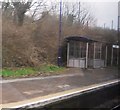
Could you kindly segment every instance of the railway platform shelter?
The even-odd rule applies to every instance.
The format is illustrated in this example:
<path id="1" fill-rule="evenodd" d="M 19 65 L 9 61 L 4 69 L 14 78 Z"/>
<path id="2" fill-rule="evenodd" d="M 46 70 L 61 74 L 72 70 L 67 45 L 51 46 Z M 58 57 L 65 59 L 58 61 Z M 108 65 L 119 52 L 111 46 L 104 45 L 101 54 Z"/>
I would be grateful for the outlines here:
<path id="1" fill-rule="evenodd" d="M 87 68 L 91 67 L 89 68 L 99 68 L 106 67 L 110 64 L 111 65 L 113 65 L 114 62 L 117 66 L 118 58 L 118 46 L 116 46 L 112 44 L 104 42 L 102 42 L 94 40 L 91 39 L 83 36 L 71 36 L 66 38 L 67 44 L 67 67 L 74 67 Z"/>

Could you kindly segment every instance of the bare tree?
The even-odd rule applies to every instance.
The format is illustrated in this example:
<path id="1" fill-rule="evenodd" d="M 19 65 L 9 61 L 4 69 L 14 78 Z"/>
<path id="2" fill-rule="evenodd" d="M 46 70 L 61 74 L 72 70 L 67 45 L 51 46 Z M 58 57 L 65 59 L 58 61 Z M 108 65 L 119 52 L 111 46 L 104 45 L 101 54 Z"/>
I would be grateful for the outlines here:
<path id="1" fill-rule="evenodd" d="M 35 20 L 33 21 L 43 21 L 44 18 L 50 14 L 53 15 L 51 14 L 55 14 L 56 15 L 58 11 L 58 3 L 56 2 L 52 3 L 54 2 L 48 3 L 46 2 L 48 1 L 43 0 L 36 2 L 36 3 L 34 7 L 34 9 L 31 9 L 32 13 L 31 17 Z"/>
<path id="2" fill-rule="evenodd" d="M 68 18 L 73 18 L 72 22 L 75 22 L 79 25 L 83 26 L 83 27 L 91 23 L 93 23 L 91 22 L 95 20 L 94 19 L 91 15 L 90 13 L 86 8 L 82 7 L 81 3 L 79 2 L 77 3 L 70 3 L 72 4 L 68 3 L 63 3 L 63 16 L 67 16 L 65 17 Z M 66 19 L 68 20 L 70 19 Z M 71 17 L 70 16 L 71 14 Z"/>
<path id="3" fill-rule="evenodd" d="M 8 9 L 9 5 L 10 6 L 13 8 L 11 14 L 12 12 L 13 18 L 13 20 L 17 25 L 22 26 L 24 21 L 24 18 L 26 14 L 26 12 L 31 12 L 31 16 L 30 13 L 28 14 L 34 21 L 43 19 L 44 17 L 45 16 L 49 13 L 50 14 L 60 15 L 59 14 L 59 3 L 57 2 L 47 4 L 47 0 L 40 0 L 36 1 L 32 0 L 8 0 L 8 2 L 4 2 L 2 6 L 2 8 L 4 11 Z M 94 21 L 94 19 L 86 8 L 83 7 L 80 2 L 74 3 L 63 2 L 62 9 L 62 17 L 68 25 L 71 25 L 75 23 L 78 24 L 78 25 L 83 27 L 87 25 L 87 26 Z M 46 13 L 44 13 L 44 16 L 43 16 L 43 12 L 48 12 Z M 12 3 L 9 2 L 12 1 Z"/>
<path id="4" fill-rule="evenodd" d="M 33 1 L 29 0 L 26 2 L 22 1 L 24 0 L 19 0 L 16 2 L 13 0 L 12 1 L 12 3 L 14 7 L 14 21 L 17 25 L 22 26 L 23 24 L 24 19 L 25 15 L 25 13 L 26 13 L 29 8 L 30 10 L 30 7 L 32 3 L 32 2 Z"/>
<path id="5" fill-rule="evenodd" d="M 2 10 L 5 11 L 7 10 L 10 4 L 9 0 L 6 2 L 2 2 Z"/>
<path id="6" fill-rule="evenodd" d="M 10 19 L 12 16 L 13 11 L 13 7 L 11 5 L 10 1 L 8 0 L 6 2 L 2 1 L 4 2 L 1 2 L 2 6 L 1 9 L 2 7 L 2 15 L 5 16 L 5 17 Z"/>
<path id="7" fill-rule="evenodd" d="M 43 11 L 43 8 L 46 8 L 46 1 L 45 0 L 41 0 L 39 1 L 34 3 L 34 9 L 32 9 L 33 12 L 31 16 L 34 20 L 37 16 L 38 18 L 38 15 L 40 15 L 42 9 Z"/>

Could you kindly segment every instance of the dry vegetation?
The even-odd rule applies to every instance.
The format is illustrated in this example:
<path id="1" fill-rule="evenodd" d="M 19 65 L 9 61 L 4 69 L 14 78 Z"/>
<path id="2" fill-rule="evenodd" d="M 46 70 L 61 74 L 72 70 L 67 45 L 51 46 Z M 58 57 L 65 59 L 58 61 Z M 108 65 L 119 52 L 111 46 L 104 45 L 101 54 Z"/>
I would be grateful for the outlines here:
<path id="1" fill-rule="evenodd" d="M 33 66 L 45 63 L 51 63 L 55 62 L 56 56 L 55 58 L 57 51 L 56 52 L 57 43 L 57 30 L 55 24 L 47 23 L 50 21 L 43 22 L 40 26 L 38 21 L 38 23 L 27 23 L 25 24 L 21 27 L 15 25 L 9 20 L 4 18 L 3 20 L 2 33 L 3 43 L 2 47 L 3 51 L 3 66 Z M 51 28 L 52 27 L 54 28 Z"/>
<path id="2" fill-rule="evenodd" d="M 3 62 L 3 67 L 12 67 L 31 66 L 37 66 L 48 63 L 52 64 L 56 64 L 57 60 L 58 42 L 59 19 L 57 14 L 52 14 L 48 13 L 42 20 L 38 20 L 33 22 L 33 18 L 27 17 L 26 17 L 22 26 L 19 26 L 14 23 L 12 19 L 3 14 L 2 29 L 2 51 L 3 53 L 2 58 Z M 117 37 L 117 33 L 115 30 L 103 29 L 95 27 L 93 28 L 89 27 L 85 25 L 82 25 L 76 22 L 71 22 L 72 24 L 70 25 L 67 23 L 68 19 L 67 20 L 65 16 L 63 16 L 62 23 L 62 35 L 63 41 L 66 36 L 77 35 L 86 35 L 94 39 L 108 41 L 116 41 Z"/>

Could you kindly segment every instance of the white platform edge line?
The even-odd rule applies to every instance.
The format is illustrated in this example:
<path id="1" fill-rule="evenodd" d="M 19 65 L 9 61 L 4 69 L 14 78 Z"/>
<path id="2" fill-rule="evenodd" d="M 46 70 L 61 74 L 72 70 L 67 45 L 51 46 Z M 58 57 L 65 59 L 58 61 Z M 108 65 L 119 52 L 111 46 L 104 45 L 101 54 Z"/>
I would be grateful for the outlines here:
<path id="1" fill-rule="evenodd" d="M 74 94 L 77 94 L 81 92 L 88 91 L 96 88 L 100 88 L 108 85 L 114 84 L 120 82 L 120 80 L 113 80 L 114 81 L 104 82 L 104 83 L 94 84 L 89 86 L 86 86 L 87 88 L 84 88 L 83 90 L 82 88 L 76 88 L 76 89 L 80 89 L 80 90 L 78 90 L 74 92 L 68 93 L 67 94 L 59 95 L 59 96 L 55 96 L 55 97 L 48 98 L 43 100 L 38 100 L 39 101 L 31 102 L 31 103 L 22 104 L 22 105 L 14 106 L 12 108 L 20 108 L 20 107 L 25 107 L 26 106 L 34 105 L 39 103 L 47 102 L 51 100 L 55 100 L 55 99 L 61 98 L 61 97 L 66 97 L 66 96 L 69 96 Z M 30 100 L 32 100 L 31 98 Z M 67 90 L 70 91 L 70 90 Z M 82 89 L 82 90 L 81 89 Z M 4 105 L 4 104 L 3 105 Z"/>
<path id="2" fill-rule="evenodd" d="M 32 78 L 25 78 L 17 79 L 5 80 L 1 80 L 0 83 L 4 84 L 5 83 L 19 82 L 23 81 L 27 81 L 36 80 L 49 79 L 56 78 L 67 77 L 68 76 L 69 77 L 77 75 L 81 75 L 80 76 L 82 75 L 77 73 L 75 74 L 70 74 L 62 75 L 50 76 L 42 77 L 38 77 L 34 78 L 36 77 Z"/>

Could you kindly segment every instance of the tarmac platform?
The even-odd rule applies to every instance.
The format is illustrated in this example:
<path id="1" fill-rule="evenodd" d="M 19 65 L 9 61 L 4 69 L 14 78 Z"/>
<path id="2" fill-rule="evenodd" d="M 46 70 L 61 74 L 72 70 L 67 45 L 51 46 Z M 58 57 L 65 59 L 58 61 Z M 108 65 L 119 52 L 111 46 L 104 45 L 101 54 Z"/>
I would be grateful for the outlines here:
<path id="1" fill-rule="evenodd" d="M 0 103 L 2 108 L 14 108 L 14 107 L 34 102 L 36 102 L 36 103 L 41 100 L 44 102 L 47 99 L 55 97 L 60 97 L 58 96 L 74 92 L 80 90 L 78 91 L 82 90 L 97 86 L 104 83 L 113 82 L 119 79 L 119 76 L 117 68 L 102 68 L 100 69 L 86 69 L 88 70 L 78 69 L 70 71 L 73 73 L 68 73 L 66 74 L 53 76 L 41 77 L 29 78 L 15 79 L 7 80 L 1 79 L 0 86 L 1 91 L 0 89 L 1 96 L 0 94 L 0 99 L 2 99 Z"/>

